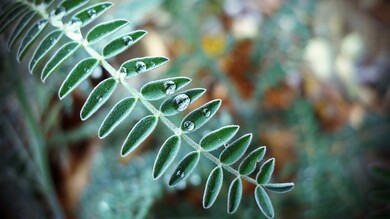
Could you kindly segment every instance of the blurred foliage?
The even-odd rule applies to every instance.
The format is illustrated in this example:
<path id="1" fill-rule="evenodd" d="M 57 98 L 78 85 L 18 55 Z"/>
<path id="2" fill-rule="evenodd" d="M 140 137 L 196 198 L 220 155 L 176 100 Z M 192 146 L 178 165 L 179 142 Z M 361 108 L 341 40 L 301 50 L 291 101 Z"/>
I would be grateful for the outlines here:
<path id="1" fill-rule="evenodd" d="M 294 180 L 296 188 L 284 196 L 271 195 L 279 218 L 389 218 L 389 190 L 390 76 L 389 42 L 390 7 L 387 1 L 357 0 L 339 1 L 288 0 L 216 0 L 208 1 L 152 0 L 117 1 L 109 16 L 128 18 L 134 27 L 141 27 L 150 32 L 143 45 L 134 47 L 135 53 L 166 55 L 171 58 L 170 67 L 145 77 L 157 78 L 159 73 L 168 76 L 187 76 L 193 78 L 192 86 L 206 87 L 210 92 L 196 103 L 193 108 L 213 98 L 222 98 L 224 107 L 218 118 L 208 125 L 209 131 L 232 122 L 241 126 L 241 134 L 254 131 L 254 145 L 266 145 L 277 161 L 275 181 Z M 177 189 L 166 187 L 167 178 L 153 182 L 151 167 L 161 142 L 168 136 L 166 129 L 158 125 L 158 133 L 142 145 L 142 149 L 128 159 L 119 159 L 119 139 L 123 139 L 137 118 L 131 119 L 121 126 L 124 130 L 103 141 L 97 141 L 95 137 L 101 117 L 83 124 L 74 120 L 86 94 L 91 90 L 94 80 L 84 83 L 77 97 L 60 102 L 55 98 L 59 82 L 43 85 L 24 74 L 11 74 L 15 72 L 24 72 L 25 68 L 5 58 L 2 67 L 1 84 L 2 117 L 1 122 L 2 182 L 18 182 L 18 197 L 24 197 L 37 214 L 47 215 L 47 201 L 42 200 L 46 178 L 39 174 L 41 162 L 27 159 L 33 144 L 47 145 L 52 174 L 59 199 L 68 217 L 91 218 L 250 218 L 261 217 L 253 198 L 243 200 L 242 206 L 235 215 L 228 215 L 225 210 L 228 184 L 224 184 L 220 196 L 213 207 L 206 211 L 201 206 L 203 186 L 212 167 L 211 163 L 203 162 L 194 175 Z M 130 51 L 112 62 L 120 63 L 133 55 Z M 250 185 L 244 185 L 244 196 L 252 197 Z M 142 117 L 144 108 L 136 108 L 133 114 Z M 202 133 L 193 133 L 194 139 L 200 139 Z M 96 72 L 97 78 L 106 76 L 104 72 Z M 137 86 L 143 83 L 138 81 L 146 78 L 132 81 Z M 73 190 L 78 194 L 68 195 Z"/>

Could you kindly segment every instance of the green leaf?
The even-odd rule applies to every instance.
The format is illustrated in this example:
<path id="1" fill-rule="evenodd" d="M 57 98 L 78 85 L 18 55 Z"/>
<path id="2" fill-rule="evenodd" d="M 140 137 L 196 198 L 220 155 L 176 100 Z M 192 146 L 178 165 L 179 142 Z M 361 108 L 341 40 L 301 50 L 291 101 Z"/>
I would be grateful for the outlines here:
<path id="1" fill-rule="evenodd" d="M 275 159 L 273 158 L 270 159 L 263 163 L 259 172 L 257 175 L 256 179 L 258 184 L 263 184 L 267 183 L 270 179 L 274 170 L 275 163 Z"/>
<path id="2" fill-rule="evenodd" d="M 72 91 L 84 80 L 91 74 L 98 65 L 99 61 L 97 59 L 93 58 L 87 58 L 82 60 L 73 68 L 64 81 L 61 86 L 58 94 L 60 99 L 62 99 Z"/>
<path id="3" fill-rule="evenodd" d="M 171 78 L 168 78 L 150 82 L 144 85 L 140 90 L 141 94 L 148 100 L 158 100 L 174 93 L 178 90 L 184 87 L 191 82 L 191 79 L 186 77 L 175 77 Z"/>
<path id="4" fill-rule="evenodd" d="M 85 9 L 84 9 L 76 14 L 69 20 L 68 25 L 69 25 L 74 22 L 81 22 L 80 27 L 80 28 L 85 26 L 97 19 L 99 17 L 106 11 L 111 8 L 113 4 L 109 2 L 106 2 L 102 3 L 98 3 L 89 7 Z"/>
<path id="5" fill-rule="evenodd" d="M 261 186 L 257 186 L 255 190 L 255 196 L 256 202 L 263 214 L 268 218 L 273 218 L 274 216 L 274 210 L 270 199 L 266 192 Z"/>
<path id="6" fill-rule="evenodd" d="M 88 2 L 88 0 L 65 0 L 55 9 L 52 11 L 50 15 L 52 16 L 59 15 L 61 18 L 71 13 L 80 7 Z"/>
<path id="7" fill-rule="evenodd" d="M 121 36 L 111 41 L 104 47 L 103 51 L 103 55 L 106 59 L 109 58 L 113 57 L 123 52 L 136 43 L 141 39 L 147 34 L 147 32 L 142 30 L 138 30 Z"/>
<path id="8" fill-rule="evenodd" d="M 237 177 L 239 178 L 234 179 L 231 184 L 229 188 L 228 197 L 227 208 L 227 212 L 230 214 L 232 214 L 236 212 L 240 204 L 242 197 L 242 183 L 241 178 Z"/>
<path id="9" fill-rule="evenodd" d="M 201 139 L 200 143 L 198 144 L 206 151 L 211 151 L 216 149 L 220 147 L 228 142 L 234 137 L 240 127 L 237 125 L 229 125 L 213 131 L 209 133 Z"/>
<path id="10" fill-rule="evenodd" d="M 99 129 L 99 138 L 104 138 L 110 134 L 131 112 L 136 104 L 137 100 L 138 99 L 131 97 L 127 97 L 129 98 L 125 98 L 117 103 L 112 109 L 106 117 L 103 122 Z"/>
<path id="11" fill-rule="evenodd" d="M 122 64 L 120 68 L 120 72 L 126 75 L 126 77 L 131 77 L 149 71 L 158 67 L 166 63 L 169 59 L 165 57 L 144 57 L 140 58 L 137 58 L 129 60 Z"/>
<path id="12" fill-rule="evenodd" d="M 175 186 L 180 182 L 188 177 L 193 171 L 196 167 L 199 161 L 200 156 L 200 152 L 196 151 L 193 151 L 186 155 L 180 162 L 171 176 L 171 177 L 168 184 L 170 186 Z"/>
<path id="13" fill-rule="evenodd" d="M 63 35 L 63 34 L 62 30 L 56 30 L 52 32 L 45 37 L 38 46 L 33 55 L 33 57 L 30 62 L 29 65 L 29 71 L 32 73 L 34 69 L 37 65 L 52 48 L 53 48 Z"/>
<path id="14" fill-rule="evenodd" d="M 23 16 L 15 28 L 12 33 L 11 36 L 8 41 L 8 49 L 11 49 L 14 45 L 20 38 L 25 31 L 26 29 L 27 24 L 31 21 L 36 13 L 35 11 L 30 11 Z"/>
<path id="15" fill-rule="evenodd" d="M 38 21 L 37 21 L 28 31 L 26 35 L 24 37 L 20 46 L 18 50 L 17 57 L 18 61 L 20 62 L 26 54 L 27 53 L 29 49 L 35 41 L 40 33 L 44 30 L 48 23 L 48 20 L 46 19 L 42 19 Z"/>
<path id="16" fill-rule="evenodd" d="M 71 41 L 62 46 L 51 58 L 46 64 L 42 70 L 41 79 L 44 83 L 48 77 L 52 75 L 59 66 L 72 54 L 78 49 L 80 45 L 77 42 Z"/>
<path id="17" fill-rule="evenodd" d="M 266 147 L 264 146 L 257 148 L 244 158 L 239 167 L 239 173 L 242 175 L 248 175 L 252 173 L 256 168 L 257 161 L 258 162 L 259 162 L 263 159 L 266 152 Z"/>
<path id="18" fill-rule="evenodd" d="M 218 196 L 222 186 L 223 180 L 223 172 L 222 167 L 218 166 L 211 172 L 206 183 L 205 192 L 204 190 L 203 200 L 202 204 L 205 209 L 209 208 L 213 205 L 215 201 Z"/>
<path id="19" fill-rule="evenodd" d="M 188 108 L 189 104 L 190 105 L 200 97 L 206 92 L 206 89 L 202 88 L 193 88 L 195 89 L 190 89 L 186 91 L 180 93 L 176 95 L 166 99 L 161 105 L 160 107 L 160 111 L 166 116 L 171 116 L 175 115 Z"/>
<path id="20" fill-rule="evenodd" d="M 22 5 L 20 6 L 15 8 L 11 10 L 7 16 L 0 24 L 0 33 L 2 33 L 8 26 L 11 23 L 23 13 L 27 11 L 27 7 L 26 5 Z"/>
<path id="21" fill-rule="evenodd" d="M 232 144 L 223 150 L 220 155 L 220 160 L 223 164 L 228 165 L 230 165 L 236 162 L 243 156 L 247 149 L 250 144 L 252 138 L 252 134 L 246 134 L 232 143 Z"/>
<path id="22" fill-rule="evenodd" d="M 115 90 L 118 84 L 118 83 L 112 76 L 111 78 L 104 79 L 106 80 L 100 82 L 92 91 L 88 97 L 80 112 L 80 116 L 82 120 L 86 120 L 101 107 L 109 98 Z"/>
<path id="23" fill-rule="evenodd" d="M 122 157 L 126 156 L 136 149 L 153 131 L 157 125 L 158 121 L 157 117 L 153 115 L 150 115 L 145 117 L 135 124 L 135 125 L 130 132 L 125 141 L 123 145 L 122 144 L 121 155 Z"/>
<path id="24" fill-rule="evenodd" d="M 174 160 L 175 159 L 180 148 L 181 143 L 181 139 L 178 135 L 174 135 L 172 136 L 166 140 L 160 149 L 155 161 L 153 169 L 153 177 L 154 179 L 158 179 L 168 168 Z"/>
<path id="25" fill-rule="evenodd" d="M 221 101 L 220 99 L 216 99 L 209 102 L 191 112 L 183 118 L 182 122 L 181 123 L 181 128 L 185 134 L 186 133 L 187 133 L 195 131 L 200 128 L 210 120 L 215 114 L 221 105 Z"/>
<path id="26" fill-rule="evenodd" d="M 264 184 L 263 186 L 270 191 L 278 193 L 284 193 L 289 191 L 293 189 L 294 185 L 294 183 L 270 183 L 268 184 Z"/>
<path id="27" fill-rule="evenodd" d="M 0 22 L 2 22 L 7 19 L 7 17 L 11 11 L 12 11 L 16 8 L 18 8 L 23 5 L 21 2 L 13 2 L 4 6 L 4 10 L 2 7 L 1 11 L 2 9 L 0 16 Z"/>
<path id="28" fill-rule="evenodd" d="M 98 42 L 108 36 L 114 33 L 128 24 L 128 20 L 118 19 L 112 21 L 101 23 L 98 25 L 92 28 L 88 33 L 86 38 L 88 42 L 90 45 Z"/>

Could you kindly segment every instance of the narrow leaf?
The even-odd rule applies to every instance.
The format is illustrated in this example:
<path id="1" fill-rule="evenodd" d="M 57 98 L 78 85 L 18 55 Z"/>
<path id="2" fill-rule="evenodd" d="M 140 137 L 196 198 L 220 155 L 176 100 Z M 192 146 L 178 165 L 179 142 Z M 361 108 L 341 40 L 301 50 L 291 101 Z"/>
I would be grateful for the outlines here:
<path id="1" fill-rule="evenodd" d="M 149 115 L 140 120 L 132 129 L 126 139 L 123 145 L 122 144 L 121 155 L 122 157 L 126 156 L 136 149 L 153 131 L 157 125 L 158 121 L 157 117 L 153 115 Z"/>
<path id="2" fill-rule="evenodd" d="M 86 38 L 89 44 L 94 44 L 108 36 L 114 33 L 128 24 L 128 20 L 126 20 L 120 19 L 107 22 L 102 23 L 92 28 L 88 33 Z"/>
<path id="3" fill-rule="evenodd" d="M 113 77 L 105 79 L 105 80 L 100 82 L 92 91 L 88 97 L 80 112 L 80 116 L 82 120 L 86 120 L 87 119 L 94 113 L 105 103 L 115 90 L 115 87 L 116 89 L 118 83 Z"/>
<path id="4" fill-rule="evenodd" d="M 99 129 L 99 138 L 104 138 L 108 135 L 126 118 L 131 112 L 136 104 L 137 100 L 137 99 L 132 97 L 128 97 L 118 102 L 112 109 L 106 117 L 103 122 Z"/>
<path id="5" fill-rule="evenodd" d="M 171 177 L 168 184 L 170 186 L 175 186 L 180 182 L 188 177 L 193 171 L 196 167 L 199 161 L 200 156 L 200 152 L 196 151 L 192 151 L 194 152 L 191 152 L 182 159 L 171 176 Z"/>
<path id="6" fill-rule="evenodd" d="M 220 147 L 228 142 L 234 137 L 240 127 L 237 125 L 229 125 L 213 131 L 209 133 L 201 139 L 200 143 L 198 144 L 206 151 L 211 151 L 216 149 Z"/>
<path id="7" fill-rule="evenodd" d="M 54 10 L 53 11 L 51 14 L 57 14 L 61 13 L 61 17 L 63 17 L 71 13 L 76 10 L 76 9 L 80 7 L 88 2 L 88 0 L 65 0 Z"/>
<path id="8" fill-rule="evenodd" d="M 232 143 L 232 144 L 223 150 L 220 155 L 220 160 L 223 164 L 227 165 L 231 165 L 237 161 L 243 156 L 247 149 L 250 144 L 252 138 L 252 134 L 246 134 Z"/>
<path id="9" fill-rule="evenodd" d="M 239 173 L 242 175 L 248 175 L 252 173 L 256 168 L 257 161 L 258 162 L 259 162 L 263 159 L 266 152 L 266 147 L 264 146 L 257 148 L 244 158 L 239 167 Z"/>
<path id="10" fill-rule="evenodd" d="M 294 183 L 272 183 L 268 184 L 264 184 L 263 186 L 270 191 L 280 193 L 284 193 L 289 191 L 293 189 L 294 185 Z"/>
<path id="11" fill-rule="evenodd" d="M 47 19 L 44 19 L 37 21 L 28 31 L 26 35 L 25 35 L 21 44 L 18 51 L 17 58 L 19 62 L 21 61 L 37 38 L 38 36 L 44 29 L 47 25 L 48 21 Z"/>
<path id="12" fill-rule="evenodd" d="M 191 112 L 183 118 L 182 122 L 181 123 L 181 128 L 185 134 L 186 133 L 187 133 L 195 131 L 200 128 L 210 120 L 215 114 L 221 105 L 221 100 L 217 99 L 209 102 Z"/>
<path id="13" fill-rule="evenodd" d="M 31 21 L 36 13 L 35 11 L 31 11 L 27 13 L 21 18 L 21 19 L 13 31 L 10 38 L 9 37 L 8 45 L 8 49 L 11 49 L 14 45 L 20 38 L 25 31 L 26 29 L 27 24 Z"/>
<path id="14" fill-rule="evenodd" d="M 131 77 L 149 71 L 158 67 L 166 63 L 169 59 L 165 57 L 144 57 L 140 58 L 137 58 L 129 60 L 122 64 L 120 68 L 120 72 L 126 75 L 126 77 Z"/>
<path id="15" fill-rule="evenodd" d="M 190 89 L 186 91 L 180 93 L 176 95 L 166 99 L 161 105 L 160 107 L 160 111 L 166 116 L 171 116 L 175 115 L 188 108 L 189 104 L 190 105 L 200 97 L 206 92 L 206 89 L 202 88 L 193 88 L 195 89 Z"/>
<path id="16" fill-rule="evenodd" d="M 72 91 L 84 80 L 91 74 L 98 65 L 98 60 L 94 58 L 87 58 L 82 60 L 73 68 L 64 81 L 61 86 L 58 94 L 60 99 L 62 99 Z"/>
<path id="17" fill-rule="evenodd" d="M 223 172 L 222 167 L 218 166 L 211 172 L 206 183 L 206 185 L 203 197 L 203 207 L 206 209 L 211 207 L 214 203 L 221 189 L 223 181 Z"/>
<path id="18" fill-rule="evenodd" d="M 241 178 L 237 178 L 233 180 L 229 188 L 228 197 L 227 208 L 227 212 L 230 214 L 232 214 L 236 212 L 240 204 L 242 197 L 242 183 Z"/>
<path id="19" fill-rule="evenodd" d="M 142 30 L 139 30 L 132 32 L 119 37 L 113 40 L 106 45 L 103 50 L 103 55 L 106 59 L 109 58 L 113 57 L 123 52 L 136 43 L 141 39 L 147 34 L 147 32 Z"/>
<path id="20" fill-rule="evenodd" d="M 76 42 L 72 41 L 64 45 L 53 55 L 51 59 L 47 62 L 42 71 L 41 78 L 41 79 L 44 83 L 48 77 L 52 75 L 59 66 L 72 54 L 78 49 L 80 45 Z"/>
<path id="21" fill-rule="evenodd" d="M 55 30 L 46 36 L 41 42 L 35 51 L 31 60 L 29 64 L 29 71 L 32 73 L 34 69 L 37 65 L 52 48 L 53 48 L 63 35 L 63 34 L 62 30 Z"/>
<path id="22" fill-rule="evenodd" d="M 258 184 L 263 184 L 267 183 L 270 179 L 274 170 L 275 163 L 275 159 L 273 158 L 270 159 L 263 163 L 259 172 L 257 175 L 256 179 Z"/>
<path id="23" fill-rule="evenodd" d="M 111 8 L 113 4 L 109 2 L 105 2 L 103 3 L 99 3 L 91 6 L 81 11 L 76 14 L 70 19 L 68 23 L 77 21 L 81 22 L 80 27 L 80 28 L 85 26 L 92 22 L 100 16 L 106 11 Z"/>
<path id="24" fill-rule="evenodd" d="M 174 160 L 180 148 L 181 143 L 181 139 L 178 135 L 174 135 L 172 136 L 166 140 L 160 149 L 155 161 L 153 169 L 153 178 L 156 179 L 160 177 L 168 168 Z"/>
<path id="25" fill-rule="evenodd" d="M 27 11 L 27 7 L 26 5 L 22 5 L 18 7 L 17 7 L 10 11 L 6 18 L 0 23 L 0 33 L 4 31 L 8 26 L 11 23 L 19 16 L 23 13 Z"/>
<path id="26" fill-rule="evenodd" d="M 15 9 L 20 7 L 24 5 L 20 2 L 13 2 L 4 6 L 4 10 L 3 8 L 0 15 L 0 22 L 2 22 L 7 19 L 7 17 L 10 13 L 12 11 Z"/>
<path id="27" fill-rule="evenodd" d="M 273 218 L 274 216 L 274 210 L 270 199 L 266 192 L 261 186 L 257 186 L 255 190 L 255 196 L 256 202 L 263 214 L 268 218 Z"/>
<path id="28" fill-rule="evenodd" d="M 191 79 L 186 77 L 175 77 L 171 78 L 168 78 L 150 82 L 144 85 L 140 90 L 141 94 L 148 100 L 158 100 L 174 93 L 178 90 L 184 87 L 191 82 Z"/>

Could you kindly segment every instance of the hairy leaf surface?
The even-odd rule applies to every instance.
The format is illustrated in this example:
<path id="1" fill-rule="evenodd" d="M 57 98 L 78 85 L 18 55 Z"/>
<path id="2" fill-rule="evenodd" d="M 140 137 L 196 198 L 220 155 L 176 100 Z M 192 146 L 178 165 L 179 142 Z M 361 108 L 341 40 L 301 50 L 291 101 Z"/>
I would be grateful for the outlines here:
<path id="1" fill-rule="evenodd" d="M 174 93 L 187 85 L 191 82 L 191 79 L 186 77 L 172 77 L 174 78 L 169 78 L 153 81 L 146 84 L 140 89 L 141 94 L 148 100 L 158 100 Z"/>
<path id="2" fill-rule="evenodd" d="M 232 143 L 232 144 L 223 150 L 220 155 L 220 160 L 223 164 L 227 165 L 231 165 L 237 161 L 243 156 L 247 149 L 250 144 L 252 138 L 252 134 L 246 134 Z"/>
<path id="3" fill-rule="evenodd" d="M 59 66 L 72 54 L 78 49 L 80 45 L 77 42 L 71 41 L 61 47 L 51 58 L 46 64 L 42 70 L 41 79 L 44 83 L 48 77 L 52 75 Z"/>
<path id="4" fill-rule="evenodd" d="M 105 103 L 115 90 L 116 86 L 117 87 L 118 83 L 115 79 L 111 77 L 106 79 L 98 84 L 92 91 L 88 97 L 80 112 L 80 116 L 82 120 L 86 120 L 87 119 L 94 113 Z"/>
<path id="5" fill-rule="evenodd" d="M 200 152 L 196 151 L 193 151 L 186 155 L 180 162 L 171 176 L 171 177 L 168 184 L 170 186 L 175 186 L 180 182 L 188 177 L 193 171 L 196 167 L 199 161 L 200 156 Z"/>
<path id="6" fill-rule="evenodd" d="M 122 157 L 126 156 L 136 149 L 153 131 L 157 125 L 158 121 L 157 117 L 153 115 L 149 115 L 140 120 L 132 129 L 126 139 L 123 145 L 122 144 L 121 155 Z"/>
<path id="7" fill-rule="evenodd" d="M 270 179 L 274 170 L 275 163 L 275 159 L 273 158 L 270 159 L 263 163 L 259 172 L 256 177 L 257 183 L 259 184 L 263 184 L 267 183 Z"/>
<path id="8" fill-rule="evenodd" d="M 98 65 L 98 60 L 94 58 L 88 58 L 81 60 L 71 71 L 66 78 L 62 84 L 59 90 L 59 98 L 62 99 L 72 91 L 84 80 L 91 74 Z"/>
<path id="9" fill-rule="evenodd" d="M 37 64 L 41 61 L 48 52 L 53 48 L 63 35 L 63 32 L 60 30 L 54 30 L 54 31 L 48 34 L 41 42 L 38 46 L 33 55 L 33 57 L 30 62 L 29 65 L 29 71 L 32 73 Z"/>
<path id="10" fill-rule="evenodd" d="M 166 140 L 160 149 L 155 161 L 153 169 L 153 177 L 154 179 L 158 179 L 168 168 L 174 160 L 180 148 L 181 143 L 181 139 L 178 135 L 174 135 L 172 136 Z"/>
<path id="11" fill-rule="evenodd" d="M 248 175 L 252 173 L 256 168 L 257 161 L 258 162 L 259 162 L 263 159 L 266 152 L 266 147 L 264 146 L 257 148 L 244 158 L 239 167 L 239 171 L 241 175 Z"/>
<path id="12" fill-rule="evenodd" d="M 216 149 L 220 147 L 228 142 L 234 137 L 240 127 L 237 125 L 229 125 L 213 131 L 209 133 L 201 139 L 200 143 L 198 144 L 206 151 L 211 151 Z"/>
<path id="13" fill-rule="evenodd" d="M 184 133 L 187 133 L 195 131 L 202 127 L 205 124 L 213 117 L 221 105 L 221 100 L 217 99 L 213 100 L 194 110 L 184 117 L 182 121 L 180 126 Z"/>
<path id="14" fill-rule="evenodd" d="M 137 58 L 129 60 L 122 64 L 120 68 L 120 72 L 126 75 L 126 77 L 131 77 L 154 69 L 166 63 L 169 59 L 165 57 L 143 57 L 141 58 Z"/>
<path id="15" fill-rule="evenodd" d="M 222 186 L 223 180 L 223 171 L 221 166 L 218 166 L 211 172 L 207 180 L 205 189 L 203 197 L 203 201 L 202 203 L 204 208 L 209 208 L 213 205 L 215 201 L 218 196 Z"/>
<path id="16" fill-rule="evenodd" d="M 128 24 L 128 21 L 123 19 L 118 19 L 112 21 L 101 23 L 91 29 L 87 34 L 86 38 L 89 44 L 93 44 L 98 42 L 108 36 L 114 33 Z"/>
<path id="17" fill-rule="evenodd" d="M 99 129 L 98 134 L 100 138 L 104 138 L 108 135 L 126 118 L 131 112 L 136 104 L 137 100 L 136 98 L 131 97 L 127 97 L 117 103 L 107 115 Z"/>
<path id="18" fill-rule="evenodd" d="M 103 50 L 103 55 L 106 59 L 109 58 L 113 57 L 123 52 L 136 43 L 141 39 L 147 34 L 147 32 L 142 30 L 138 30 L 121 36 L 113 40 L 106 45 Z"/>
<path id="19" fill-rule="evenodd" d="M 28 31 L 26 35 L 24 37 L 18 51 L 17 56 L 18 61 L 20 62 L 24 57 L 28 51 L 29 49 L 35 41 L 40 33 L 44 30 L 48 23 L 48 20 L 46 19 L 42 19 L 38 21 L 28 30 Z"/>
<path id="20" fill-rule="evenodd" d="M 175 115 L 188 108 L 189 104 L 190 105 L 200 97 L 206 92 L 206 89 L 202 88 L 193 88 L 195 89 L 190 89 L 183 92 L 177 94 L 171 97 L 166 99 L 161 105 L 160 107 L 160 111 L 166 116 L 171 116 Z"/>
<path id="21" fill-rule="evenodd" d="M 267 218 L 273 218 L 274 216 L 274 210 L 270 199 L 268 195 L 264 189 L 260 186 L 257 186 L 255 190 L 255 198 L 256 202 L 260 209 Z"/>
<path id="22" fill-rule="evenodd" d="M 230 214 L 232 214 L 236 212 L 238 208 L 242 198 L 242 183 L 241 178 L 237 177 L 239 178 L 234 179 L 231 184 L 229 188 L 228 197 L 227 208 L 227 212 Z"/>

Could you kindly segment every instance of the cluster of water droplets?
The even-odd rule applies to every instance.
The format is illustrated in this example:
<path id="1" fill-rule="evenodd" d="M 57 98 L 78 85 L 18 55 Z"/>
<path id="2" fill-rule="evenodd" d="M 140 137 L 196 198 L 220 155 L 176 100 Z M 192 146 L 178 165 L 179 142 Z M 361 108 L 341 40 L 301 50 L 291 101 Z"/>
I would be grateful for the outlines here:
<path id="1" fill-rule="evenodd" d="M 62 19 L 66 14 L 66 9 L 63 7 L 61 6 L 57 8 L 52 10 L 50 13 L 50 18 L 52 22 L 52 25 L 55 26 L 59 27 L 63 25 L 62 20 Z"/>
<path id="2" fill-rule="evenodd" d="M 186 130 L 191 131 L 195 128 L 195 124 L 191 121 L 185 121 L 183 124 L 184 128 L 186 128 Z"/>
<path id="3" fill-rule="evenodd" d="M 175 83 L 172 81 L 168 81 L 164 82 L 164 87 L 166 95 L 170 95 L 174 93 L 175 92 L 177 87 Z"/>
<path id="4" fill-rule="evenodd" d="M 145 71 L 146 71 L 147 67 L 145 63 L 142 61 L 137 61 L 135 65 L 135 70 L 137 73 L 141 73 Z"/>
<path id="5" fill-rule="evenodd" d="M 185 94 L 180 94 L 176 96 L 173 100 L 174 104 L 175 102 L 176 108 L 179 111 L 183 111 L 188 108 L 189 104 L 190 106 L 190 101 L 191 101 L 189 97 Z"/>

